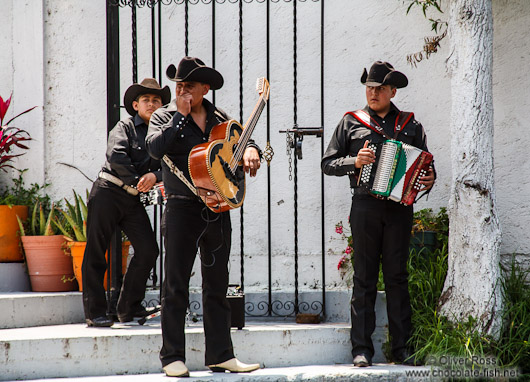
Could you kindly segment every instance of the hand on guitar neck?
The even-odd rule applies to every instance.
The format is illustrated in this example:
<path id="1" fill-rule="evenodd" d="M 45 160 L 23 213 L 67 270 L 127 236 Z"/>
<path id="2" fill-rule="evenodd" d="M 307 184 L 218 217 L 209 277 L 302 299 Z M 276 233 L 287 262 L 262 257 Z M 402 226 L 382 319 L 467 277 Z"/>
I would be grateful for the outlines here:
<path id="1" fill-rule="evenodd" d="M 257 149 L 253 147 L 248 147 L 245 151 L 243 157 L 243 170 L 247 173 L 252 177 L 256 176 L 257 171 L 260 167 L 260 159 L 259 154 Z"/>

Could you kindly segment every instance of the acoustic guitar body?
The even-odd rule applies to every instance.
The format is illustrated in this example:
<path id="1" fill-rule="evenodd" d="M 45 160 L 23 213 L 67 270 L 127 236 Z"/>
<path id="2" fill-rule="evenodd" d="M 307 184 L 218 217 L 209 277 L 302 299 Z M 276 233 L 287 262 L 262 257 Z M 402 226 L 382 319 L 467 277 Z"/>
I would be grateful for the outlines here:
<path id="1" fill-rule="evenodd" d="M 243 202 L 245 194 L 245 175 L 241 163 L 232 163 L 239 139 L 243 131 L 242 127 L 236 120 L 228 120 L 217 125 L 212 129 L 208 142 L 195 146 L 190 153 L 188 160 L 189 172 L 199 195 L 210 209 L 217 213 L 240 207 Z"/>

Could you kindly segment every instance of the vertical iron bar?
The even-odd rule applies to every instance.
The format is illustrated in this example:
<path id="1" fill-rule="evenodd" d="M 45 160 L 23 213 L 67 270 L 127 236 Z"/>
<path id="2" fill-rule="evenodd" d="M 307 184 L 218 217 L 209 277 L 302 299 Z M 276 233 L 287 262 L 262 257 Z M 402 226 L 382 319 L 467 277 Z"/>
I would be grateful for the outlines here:
<path id="1" fill-rule="evenodd" d="M 120 102 L 120 91 L 119 52 L 119 7 L 107 2 L 106 15 L 107 62 L 107 135 L 114 126 L 120 120 L 120 112 L 119 108 Z M 112 270 L 113 272 L 108 272 L 109 276 L 112 273 L 112 284 L 108 285 L 107 298 L 109 306 L 109 311 L 112 315 L 115 309 L 115 303 L 118 297 L 117 293 L 121 284 L 120 278 L 117 274 L 118 270 L 121 274 L 121 266 L 118 262 L 121 264 L 121 255 L 119 256 L 111 256 L 113 265 Z M 113 244 L 111 244 L 111 253 L 121 253 L 121 236 L 118 229 L 113 238 Z M 115 250 L 119 247 L 119 251 Z"/>
<path id="2" fill-rule="evenodd" d="M 322 265 L 322 315 L 325 320 L 326 314 L 326 280 L 325 269 L 326 271 L 325 262 L 325 189 L 325 183 L 324 185 L 325 178 L 323 172 L 321 172 L 321 219 Z M 324 46 L 325 41 L 324 38 L 325 29 L 324 6 L 324 0 L 321 0 L 321 103 L 321 124 L 323 131 L 321 141 L 321 159 L 324 154 L 324 131 L 325 125 L 324 118 L 325 120 L 324 111 L 324 67 L 325 69 Z"/>
<path id="3" fill-rule="evenodd" d="M 156 38 L 155 17 L 155 9 L 153 6 L 151 9 L 151 32 L 152 64 L 152 77 L 156 79 Z"/>
<path id="4" fill-rule="evenodd" d="M 212 0 L 212 68 L 215 68 L 215 0 Z M 215 106 L 215 91 L 216 90 L 212 91 L 212 102 Z"/>
<path id="5" fill-rule="evenodd" d="M 189 55 L 188 50 L 189 42 L 188 38 L 189 30 L 188 20 L 189 14 L 189 3 L 188 5 L 189 0 L 185 0 L 185 56 L 187 56 Z"/>
<path id="6" fill-rule="evenodd" d="M 163 228 L 163 206 L 156 206 L 159 208 L 160 214 L 159 242 L 160 244 L 159 269 L 160 280 L 159 289 L 159 302 L 162 303 L 162 294 L 164 275 L 164 263 L 165 245 L 163 231 L 162 226 Z"/>
<path id="7" fill-rule="evenodd" d="M 108 3 L 107 6 L 107 21 L 106 26 L 107 32 L 107 136 L 110 131 L 119 120 L 120 116 L 119 106 L 120 104 L 120 90 L 119 67 L 119 7 Z"/>
<path id="8" fill-rule="evenodd" d="M 162 69 L 162 17 L 162 4 L 161 1 L 158 5 L 158 68 L 159 80 L 159 84 L 162 84 L 162 76 L 163 78 Z"/>
<path id="9" fill-rule="evenodd" d="M 244 123 L 243 118 L 243 18 L 243 0 L 239 0 L 239 84 L 240 106 L 240 120 L 242 125 Z M 244 292 L 244 210 L 243 205 L 240 210 L 240 266 L 241 288 Z"/>
<path id="10" fill-rule="evenodd" d="M 151 9 L 151 47 L 152 69 L 152 78 L 156 78 L 156 28 L 155 9 L 154 5 Z M 161 302 L 162 292 L 163 266 L 163 240 L 160 232 L 159 245 L 159 271 L 160 279 L 159 298 L 159 302 Z M 154 206 L 155 213 L 153 218 L 154 224 L 153 229 L 156 237 L 157 222 L 159 223 L 157 227 L 161 227 L 161 221 L 162 220 L 158 221 L 156 212 L 157 206 Z M 155 279 L 156 275 L 156 264 L 153 270 L 153 287 L 156 287 L 156 283 Z M 158 230 L 161 232 L 161 229 Z"/>
<path id="11" fill-rule="evenodd" d="M 159 223 L 158 225 L 159 221 L 157 212 L 157 205 L 153 205 L 153 232 L 155 237 L 156 237 L 156 233 L 158 229 Z M 155 287 L 158 280 L 156 263 L 153 267 L 152 272 L 152 286 Z M 159 254 L 162 252 L 160 248 L 159 253 Z"/>
<path id="12" fill-rule="evenodd" d="M 268 230 L 267 240 L 268 246 L 268 315 L 272 315 L 272 251 L 271 228 L 271 174 L 270 167 L 268 164 L 267 169 L 267 190 L 268 212 L 268 218 L 267 222 Z M 267 79 L 270 83 L 270 0 L 267 0 L 266 7 L 267 22 L 266 31 L 266 55 L 267 64 L 266 73 Z M 266 130 L 267 140 L 267 144 L 270 144 L 270 102 L 267 102 L 266 106 L 267 110 Z"/>
<path id="13" fill-rule="evenodd" d="M 159 302 L 162 303 L 162 293 L 164 277 L 164 249 L 165 249 L 163 241 L 162 229 L 163 219 L 162 206 L 158 206 L 160 210 L 160 248 L 159 246 L 160 256 L 159 268 L 160 270 L 159 275 L 160 279 Z M 162 3 L 158 3 L 158 70 L 159 84 L 162 85 L 162 25 Z"/>
<path id="14" fill-rule="evenodd" d="M 131 6 L 132 22 L 132 83 L 138 83 L 138 79 L 137 56 L 137 23 L 136 4 L 134 1 Z"/>
<path id="15" fill-rule="evenodd" d="M 294 158 L 294 236 L 295 243 L 294 244 L 295 268 L 295 314 L 299 314 L 298 287 L 298 189 L 297 164 L 298 160 L 295 152 Z M 297 0 L 293 0 L 293 108 L 294 112 L 293 116 L 294 120 L 294 126 L 297 127 Z M 296 142 L 297 140 L 295 135 L 295 150 L 296 152 Z"/>

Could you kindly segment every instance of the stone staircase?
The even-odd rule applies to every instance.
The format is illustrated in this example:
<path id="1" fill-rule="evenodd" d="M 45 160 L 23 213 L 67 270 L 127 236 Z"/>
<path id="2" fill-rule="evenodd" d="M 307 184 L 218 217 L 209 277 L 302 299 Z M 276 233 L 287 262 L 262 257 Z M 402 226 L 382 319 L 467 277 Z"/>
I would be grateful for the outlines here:
<path id="1" fill-rule="evenodd" d="M 14 293 L 0 293 L 0 381 L 21 380 L 36 380 L 46 378 L 65 378 L 84 381 L 136 380 L 149 381 L 168 380 L 162 373 L 158 355 L 162 341 L 159 319 L 154 319 L 141 326 L 136 323 L 116 324 L 110 328 L 87 328 L 84 322 L 80 292 L 56 293 Z M 366 369 L 352 368 L 351 363 L 351 346 L 349 336 L 349 292 L 332 291 L 326 293 L 326 302 L 327 321 L 319 324 L 296 324 L 292 318 L 247 317 L 244 329 L 231 329 L 236 355 L 245 362 L 260 362 L 265 369 L 249 374 L 215 374 L 204 370 L 204 336 L 201 322 L 190 322 L 186 330 L 187 356 L 186 363 L 193 375 L 201 380 L 224 381 L 261 380 L 265 381 L 298 380 L 332 381 L 351 380 L 357 375 L 373 375 L 376 380 L 400 380 L 410 368 L 394 365 L 382 365 Z M 377 304 L 377 326 L 374 342 L 377 351 L 373 362 L 385 362 L 380 350 L 385 338 L 386 312 L 383 293 Z M 246 293 L 247 302 L 258 302 L 265 298 L 263 293 Z M 307 292 L 300 295 L 300 301 L 310 301 L 318 299 L 318 292 Z M 146 300 L 158 298 L 158 291 L 152 291 L 146 296 Z M 191 300 L 201 301 L 200 294 L 192 294 Z"/>

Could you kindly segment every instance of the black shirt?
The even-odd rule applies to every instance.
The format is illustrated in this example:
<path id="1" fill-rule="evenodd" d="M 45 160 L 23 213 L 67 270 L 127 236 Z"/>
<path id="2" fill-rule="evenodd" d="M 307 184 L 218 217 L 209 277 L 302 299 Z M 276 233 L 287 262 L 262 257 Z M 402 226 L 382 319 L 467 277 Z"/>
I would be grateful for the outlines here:
<path id="1" fill-rule="evenodd" d="M 161 181 L 160 161 L 153 158 L 147 153 L 145 139 L 149 128 L 137 113 L 135 116 L 122 121 L 119 121 L 109 133 L 107 144 L 106 161 L 102 170 L 111 174 L 119 178 L 126 184 L 130 186 L 136 186 L 140 178 L 145 174 L 152 171 L 157 177 L 157 181 Z"/>
<path id="2" fill-rule="evenodd" d="M 374 143 L 384 142 L 387 138 L 362 124 L 350 114 L 346 114 L 341 120 L 336 128 L 326 151 L 322 159 L 321 164 L 322 171 L 328 175 L 342 176 L 348 175 L 350 179 L 350 186 L 357 189 L 357 176 L 360 170 L 355 167 L 355 161 L 358 151 L 364 146 L 364 142 L 368 140 Z M 419 122 L 412 118 L 399 133 L 395 139 L 417 147 L 428 152 L 426 136 L 423 127 Z M 386 135 L 394 139 L 394 128 L 400 111 L 392 102 L 390 110 L 384 118 L 379 117 L 375 112 L 367 106 L 363 109 L 382 127 Z"/>
<path id="3" fill-rule="evenodd" d="M 175 100 L 154 112 L 151 117 L 146 142 L 148 151 L 151 156 L 160 160 L 165 154 L 180 169 L 188 180 L 192 183 L 188 167 L 188 156 L 194 146 L 207 142 L 212 128 L 218 124 L 230 119 L 226 112 L 216 108 L 209 100 L 203 99 L 203 105 L 207 112 L 205 132 L 203 132 L 190 115 L 184 116 L 178 112 Z M 178 178 L 172 174 L 167 165 L 162 160 L 162 171 L 165 189 L 167 194 L 190 196 L 194 195 L 190 189 Z M 247 146 L 259 148 L 251 141 Z"/>

